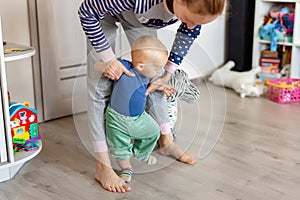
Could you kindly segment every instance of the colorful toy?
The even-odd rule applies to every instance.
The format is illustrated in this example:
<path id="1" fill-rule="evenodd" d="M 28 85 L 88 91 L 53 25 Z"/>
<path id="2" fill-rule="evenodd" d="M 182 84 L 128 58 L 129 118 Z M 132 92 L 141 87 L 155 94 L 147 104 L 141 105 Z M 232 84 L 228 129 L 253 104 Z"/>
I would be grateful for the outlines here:
<path id="1" fill-rule="evenodd" d="M 15 153 L 23 151 L 31 151 L 38 148 L 38 146 L 36 142 L 41 139 L 39 133 L 38 129 L 37 116 L 37 112 L 35 109 L 28 107 L 30 106 L 28 102 L 24 102 L 23 104 L 14 102 L 11 102 L 9 107 L 10 115 L 10 124 L 12 136 L 12 140 L 15 152 Z"/>
<path id="2" fill-rule="evenodd" d="M 272 7 L 271 8 L 268 16 L 265 16 L 264 24 L 260 29 L 259 34 L 262 39 L 271 41 L 270 42 L 270 50 L 274 52 L 277 50 L 277 42 L 280 41 L 284 41 L 284 43 L 288 42 L 292 42 L 294 25 L 295 11 L 294 5 L 290 4 L 282 4 L 280 5 L 276 5 Z M 285 49 L 285 45 L 283 45 L 284 50 Z"/>
<path id="3" fill-rule="evenodd" d="M 214 71 L 212 75 L 209 77 L 209 81 L 216 85 L 223 86 L 234 89 L 236 92 L 240 94 L 240 97 L 244 98 L 245 96 L 258 97 L 264 93 L 266 89 L 264 85 L 256 78 L 256 76 L 261 70 L 260 66 L 252 69 L 252 70 L 245 72 L 241 72 L 231 71 L 231 70 L 235 65 L 236 64 L 232 61 L 228 61 L 227 63 L 220 68 Z"/>

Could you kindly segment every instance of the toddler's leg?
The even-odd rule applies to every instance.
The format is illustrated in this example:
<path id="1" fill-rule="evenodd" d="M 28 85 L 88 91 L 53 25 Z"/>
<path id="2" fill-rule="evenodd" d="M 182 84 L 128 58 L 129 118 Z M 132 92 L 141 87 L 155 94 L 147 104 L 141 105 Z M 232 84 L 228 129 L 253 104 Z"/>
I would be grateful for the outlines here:
<path id="1" fill-rule="evenodd" d="M 119 177 L 126 183 L 127 183 L 131 182 L 133 174 L 133 169 L 130 162 L 130 159 L 126 159 L 128 160 L 117 161 L 121 169 L 120 174 L 119 172 Z"/>
<path id="2" fill-rule="evenodd" d="M 158 131 L 156 135 L 150 138 L 142 139 L 135 139 L 134 145 L 133 148 L 135 158 L 139 161 L 145 162 L 148 165 L 154 165 L 158 162 L 157 161 L 156 157 L 151 155 L 152 152 L 156 145 L 157 141 L 160 136 L 159 132 L 159 128 Z"/>
<path id="3" fill-rule="evenodd" d="M 133 172 L 132 166 L 130 162 L 130 158 L 132 157 L 132 148 L 133 146 L 131 142 L 131 137 L 128 132 L 128 128 L 129 126 L 127 122 L 127 117 L 122 115 L 121 115 L 115 111 L 108 105 L 107 109 L 106 110 L 106 128 L 107 142 L 110 148 L 110 152 L 112 156 L 116 159 L 121 169 L 121 171 L 118 175 L 124 182 L 128 183 L 130 182 L 132 178 Z"/>
<path id="4" fill-rule="evenodd" d="M 137 160 L 145 162 L 149 165 L 153 165 L 157 163 L 157 159 L 153 156 L 151 154 L 156 145 L 158 139 L 159 139 L 160 135 L 160 131 L 159 127 L 157 123 L 148 113 L 144 112 L 139 118 L 135 120 L 135 124 L 133 127 L 135 130 L 132 129 L 131 132 L 134 137 L 134 141 L 133 148 L 134 155 Z"/>
<path id="5" fill-rule="evenodd" d="M 140 156 L 135 157 L 135 159 L 137 159 L 138 161 L 145 162 L 147 165 L 152 166 L 150 165 L 155 165 L 157 162 L 157 158 L 154 156 L 150 154 L 146 154 L 148 155 Z"/>

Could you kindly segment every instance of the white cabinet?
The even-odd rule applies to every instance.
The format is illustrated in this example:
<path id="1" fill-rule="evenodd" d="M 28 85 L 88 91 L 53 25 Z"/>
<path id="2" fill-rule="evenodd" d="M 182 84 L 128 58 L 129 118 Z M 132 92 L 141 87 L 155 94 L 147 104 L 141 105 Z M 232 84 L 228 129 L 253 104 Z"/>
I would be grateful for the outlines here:
<path id="1" fill-rule="evenodd" d="M 20 52 L 15 52 L 8 54 L 4 55 L 4 49 L 2 43 L 3 39 L 2 38 L 1 17 L 0 20 L 0 73 L 0 80 L 1 78 L 0 87 L 0 105 L 2 109 L 0 111 L 0 182 L 13 178 L 26 161 L 30 160 L 40 152 L 42 148 L 42 144 L 40 141 L 38 144 L 39 148 L 37 150 L 30 152 L 26 152 L 15 155 L 14 154 L 10 125 L 10 118 L 8 97 L 7 88 L 6 70 L 5 63 L 8 62 L 28 58 L 34 55 L 35 51 L 34 49 L 25 47 L 26 46 L 10 43 L 8 43 L 6 47 L 11 48 L 15 48 L 30 49 Z"/>
<path id="2" fill-rule="evenodd" d="M 290 77 L 295 78 L 300 78 L 300 0 L 256 0 L 255 15 L 254 31 L 253 46 L 253 54 L 252 67 L 259 66 L 259 62 L 262 50 L 268 49 L 270 45 L 270 41 L 265 41 L 260 39 L 259 32 L 260 29 L 263 24 L 264 16 L 268 14 L 270 8 L 277 4 L 293 4 L 295 8 L 295 14 L 294 27 L 293 38 L 292 42 L 288 42 L 284 44 L 283 42 L 278 42 L 278 45 L 284 45 L 288 48 L 291 48 L 292 51 L 290 67 Z"/>
<path id="3" fill-rule="evenodd" d="M 44 119 L 39 119 L 45 121 L 77 113 L 86 111 L 87 105 L 87 98 L 82 98 L 87 96 L 86 91 L 86 64 L 87 60 L 86 43 L 86 38 L 82 30 L 77 12 L 80 4 L 82 0 L 30 0 L 28 2 L 30 7 L 29 14 L 30 12 L 31 40 L 33 45 L 38 52 L 38 56 L 34 57 L 40 61 L 33 66 L 36 71 L 40 71 L 40 75 L 36 74 L 36 77 L 40 76 L 39 80 L 35 82 L 40 85 L 35 85 L 35 89 L 41 87 L 41 92 L 42 105 L 39 105 L 41 101 L 36 101 L 37 109 L 42 106 L 43 114 L 42 115 Z M 36 97 L 40 99 L 39 94 L 35 93 Z"/>

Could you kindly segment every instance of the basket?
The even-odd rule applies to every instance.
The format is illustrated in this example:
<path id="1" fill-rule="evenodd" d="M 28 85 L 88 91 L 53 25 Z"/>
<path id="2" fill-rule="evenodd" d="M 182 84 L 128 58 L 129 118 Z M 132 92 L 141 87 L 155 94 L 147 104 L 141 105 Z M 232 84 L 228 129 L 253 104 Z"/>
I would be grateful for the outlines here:
<path id="1" fill-rule="evenodd" d="M 300 100 L 300 79 L 290 78 L 284 78 L 280 79 L 270 80 L 266 80 L 268 87 L 269 99 L 276 102 L 281 103 L 299 102 Z"/>

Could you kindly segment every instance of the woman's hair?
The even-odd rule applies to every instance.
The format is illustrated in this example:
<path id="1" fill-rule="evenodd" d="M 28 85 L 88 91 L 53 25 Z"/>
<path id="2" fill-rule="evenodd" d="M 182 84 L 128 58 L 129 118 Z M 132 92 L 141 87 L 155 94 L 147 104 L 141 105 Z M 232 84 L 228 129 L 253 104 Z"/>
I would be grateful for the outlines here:
<path id="1" fill-rule="evenodd" d="M 228 0 L 178 0 L 180 1 L 186 5 L 190 11 L 197 14 L 206 15 L 208 14 L 213 15 L 221 15 L 224 10 L 227 6 L 227 4 Z"/>

